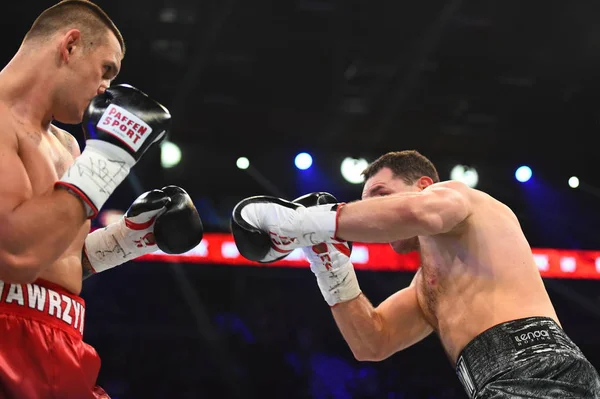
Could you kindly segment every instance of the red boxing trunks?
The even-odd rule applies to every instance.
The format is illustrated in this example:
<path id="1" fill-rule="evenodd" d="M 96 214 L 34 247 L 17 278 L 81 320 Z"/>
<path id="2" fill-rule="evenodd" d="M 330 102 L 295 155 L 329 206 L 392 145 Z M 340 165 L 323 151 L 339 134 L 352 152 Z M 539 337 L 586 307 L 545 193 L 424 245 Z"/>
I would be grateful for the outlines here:
<path id="1" fill-rule="evenodd" d="M 100 367 L 100 359 L 94 348 L 83 342 L 83 333 L 85 313 L 85 303 L 83 299 L 68 292 L 62 287 L 43 280 L 39 280 L 32 284 L 11 284 L 0 281 L 0 399 L 46 399 L 50 398 L 71 399 L 109 399 L 108 395 L 100 388 L 95 385 Z"/>

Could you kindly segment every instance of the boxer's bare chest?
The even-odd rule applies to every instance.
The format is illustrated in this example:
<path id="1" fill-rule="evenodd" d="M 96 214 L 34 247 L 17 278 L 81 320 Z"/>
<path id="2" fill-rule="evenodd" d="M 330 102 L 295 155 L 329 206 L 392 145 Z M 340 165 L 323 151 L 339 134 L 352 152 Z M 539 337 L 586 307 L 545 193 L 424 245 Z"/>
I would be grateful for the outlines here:
<path id="1" fill-rule="evenodd" d="M 448 297 L 452 296 L 454 290 L 452 280 L 451 260 L 447 258 L 447 254 L 444 247 L 440 248 L 440 244 L 436 245 L 431 243 L 425 245 L 421 242 L 420 256 L 421 260 L 420 275 L 416 282 L 416 286 L 419 303 L 427 320 L 436 330 L 439 322 L 439 315 L 440 303 L 448 300 Z"/>
<path id="2" fill-rule="evenodd" d="M 30 184 L 29 197 L 35 197 L 51 191 L 55 183 L 74 162 L 73 154 L 75 149 L 68 146 L 77 144 L 66 133 L 52 126 L 49 131 L 42 131 L 17 122 L 13 124 L 17 139 L 19 156 L 25 168 Z M 65 251 L 63 255 L 43 271 L 39 277 L 60 285 L 74 293 L 78 293 L 81 288 L 81 267 L 79 259 L 84 240 L 89 230 L 89 222 L 82 226 L 77 237 Z"/>
<path id="3" fill-rule="evenodd" d="M 425 265 L 421 264 L 420 275 L 416 282 L 417 295 L 419 304 L 429 324 L 436 328 L 438 323 L 436 313 L 439 298 L 442 293 L 443 286 L 440 283 L 440 272 L 435 266 Z"/>

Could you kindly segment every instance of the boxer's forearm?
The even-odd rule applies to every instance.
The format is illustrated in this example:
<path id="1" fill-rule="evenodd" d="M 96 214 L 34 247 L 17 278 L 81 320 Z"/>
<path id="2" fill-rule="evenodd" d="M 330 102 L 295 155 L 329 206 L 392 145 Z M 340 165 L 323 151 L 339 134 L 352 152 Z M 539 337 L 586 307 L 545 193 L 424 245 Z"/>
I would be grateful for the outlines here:
<path id="1" fill-rule="evenodd" d="M 425 236 L 443 233 L 451 230 L 468 216 L 468 205 L 460 193 L 449 189 L 442 188 L 418 193 L 399 194 L 382 197 L 377 197 L 350 203 L 342 207 L 338 213 L 336 236 L 340 239 L 359 242 L 390 242 L 418 236 Z"/>
<path id="2" fill-rule="evenodd" d="M 332 308 L 333 316 L 342 335 L 348 344 L 356 359 L 363 361 L 376 361 L 383 360 L 386 356 L 382 352 L 382 343 L 386 332 L 382 320 L 368 299 L 362 293 L 358 297 L 352 300 L 338 304 Z"/>
<path id="3" fill-rule="evenodd" d="M 85 248 L 82 251 L 82 257 L 81 261 L 82 267 L 82 280 L 84 280 L 96 273 L 93 267 L 90 262 L 87 254 Z"/>
<path id="4" fill-rule="evenodd" d="M 88 234 L 85 240 L 81 258 L 82 270 L 82 279 L 84 280 L 93 275 L 109 269 L 149 252 L 148 247 L 140 246 L 137 251 L 126 250 L 117 237 L 123 239 L 128 233 L 123 231 L 125 224 L 122 220 L 114 223 L 102 229 L 98 229 Z M 143 230 L 141 234 L 143 236 L 147 231 Z M 155 250 L 156 246 L 151 246 L 152 250 Z"/>
<path id="5" fill-rule="evenodd" d="M 76 197 L 62 189 L 57 189 L 46 195 L 27 200 L 2 217 L 0 221 L 0 278 L 17 283 L 26 283 L 34 281 L 43 270 L 57 260 L 73 242 L 87 218 L 82 202 Z"/>
<path id="6" fill-rule="evenodd" d="M 366 297 L 362 294 L 353 300 L 339 304 L 332 308 L 333 315 L 344 337 L 358 360 L 365 360 L 376 361 L 385 359 L 395 353 L 413 345 L 428 336 L 433 330 L 426 320 L 418 302 L 414 279 L 410 286 L 395 293 L 382 302 L 377 308 L 373 307 Z"/>

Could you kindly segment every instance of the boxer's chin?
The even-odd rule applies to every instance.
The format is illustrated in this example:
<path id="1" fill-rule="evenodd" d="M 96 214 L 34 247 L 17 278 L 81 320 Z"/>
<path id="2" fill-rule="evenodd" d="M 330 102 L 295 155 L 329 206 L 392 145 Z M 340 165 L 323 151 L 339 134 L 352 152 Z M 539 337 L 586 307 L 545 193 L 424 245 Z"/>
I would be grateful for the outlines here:
<path id="1" fill-rule="evenodd" d="M 403 240 L 399 240 L 391 242 L 390 245 L 395 252 L 399 254 L 406 254 L 415 251 L 419 251 L 419 244 L 418 237 L 414 237 L 407 239 Z"/>

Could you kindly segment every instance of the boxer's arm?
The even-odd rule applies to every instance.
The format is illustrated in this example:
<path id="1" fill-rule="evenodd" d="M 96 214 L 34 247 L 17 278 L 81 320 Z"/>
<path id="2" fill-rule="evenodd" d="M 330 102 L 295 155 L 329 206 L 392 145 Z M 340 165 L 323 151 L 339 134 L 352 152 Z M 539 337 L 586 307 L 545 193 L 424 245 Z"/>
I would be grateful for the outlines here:
<path id="1" fill-rule="evenodd" d="M 81 153 L 77 140 L 69 133 L 61 129 L 55 127 L 56 131 L 57 131 L 56 136 L 57 138 L 65 148 L 74 158 L 78 157 Z M 91 264 L 86 251 L 85 244 L 82 250 L 81 262 L 82 268 L 82 280 L 86 279 L 95 273 L 95 271 Z"/>
<path id="2" fill-rule="evenodd" d="M 66 131 L 56 128 L 57 132 L 56 136 L 58 140 L 62 143 L 65 148 L 74 158 L 78 157 L 81 153 L 80 147 L 75 137 Z M 91 264 L 86 251 L 85 244 L 82 250 L 81 262 L 82 268 L 82 280 L 86 279 L 95 273 L 95 271 Z"/>
<path id="3" fill-rule="evenodd" d="M 380 361 L 420 341 L 430 334 L 433 330 L 424 317 L 416 296 L 415 276 L 410 286 L 392 295 L 375 308 L 363 294 L 352 300 L 338 304 L 332 308 L 332 313 L 341 332 L 357 360 L 366 361 Z"/>
<path id="4" fill-rule="evenodd" d="M 34 281 L 43 269 L 57 260 L 73 241 L 87 219 L 86 210 L 81 200 L 63 189 L 49 188 L 46 192 L 29 199 L 32 189 L 30 180 L 24 165 L 18 153 L 18 144 L 15 136 L 0 133 L 0 172 L 2 179 L 0 186 L 0 279 L 17 283 Z"/>
<path id="5" fill-rule="evenodd" d="M 85 247 L 82 251 L 82 257 L 81 261 L 82 267 L 82 280 L 86 280 L 89 277 L 96 273 L 96 272 L 91 264 L 91 263 L 86 252 Z"/>
<path id="6" fill-rule="evenodd" d="M 338 214 L 336 236 L 342 240 L 361 242 L 390 242 L 418 236 L 428 236 L 446 233 L 454 229 L 470 215 L 471 208 L 467 193 L 468 187 L 458 182 L 445 182 L 433 185 L 418 193 L 397 194 L 381 197 L 375 197 L 347 204 L 341 208 Z"/>

